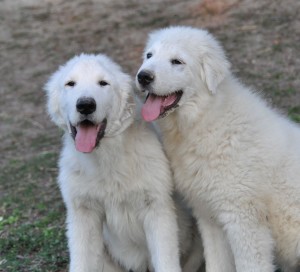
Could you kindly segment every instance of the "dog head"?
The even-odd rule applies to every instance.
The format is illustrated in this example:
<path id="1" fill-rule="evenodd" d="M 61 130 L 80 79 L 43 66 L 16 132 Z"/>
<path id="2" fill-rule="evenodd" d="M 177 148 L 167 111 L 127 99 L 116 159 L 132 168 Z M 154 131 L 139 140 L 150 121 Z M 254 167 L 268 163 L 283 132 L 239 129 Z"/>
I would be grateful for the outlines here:
<path id="1" fill-rule="evenodd" d="M 216 93 L 219 85 L 228 74 L 230 66 L 221 47 L 211 34 L 204 30 L 197 29 L 190 27 L 178 26 L 159 30 L 150 34 L 148 42 L 145 49 L 143 62 L 136 76 L 136 84 L 139 90 L 148 92 L 147 98 L 142 110 L 143 118 L 147 121 L 152 121 L 165 116 L 171 112 L 176 108 L 188 102 L 192 97 L 200 92 L 206 92 L 212 94 Z"/>
<path id="2" fill-rule="evenodd" d="M 75 141 L 77 151 L 88 153 L 93 151 L 104 136 L 111 136 L 127 127 L 133 120 L 133 112 L 134 106 L 132 94 L 132 87 L 131 78 L 123 72 L 119 66 L 107 57 L 103 55 L 91 55 L 83 54 L 73 58 L 52 75 L 45 87 L 48 99 L 48 111 L 53 121 L 60 127 L 69 132 Z"/>

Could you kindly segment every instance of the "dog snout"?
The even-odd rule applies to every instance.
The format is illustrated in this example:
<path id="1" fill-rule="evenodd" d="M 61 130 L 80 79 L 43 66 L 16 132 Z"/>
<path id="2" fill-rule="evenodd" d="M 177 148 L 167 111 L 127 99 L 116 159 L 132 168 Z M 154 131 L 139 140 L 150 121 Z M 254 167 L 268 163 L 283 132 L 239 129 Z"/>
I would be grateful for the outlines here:
<path id="1" fill-rule="evenodd" d="M 149 71 L 143 70 L 142 71 L 138 73 L 137 77 L 139 84 L 140 84 L 144 87 L 148 85 L 152 82 L 153 82 L 155 77 L 153 73 Z"/>
<path id="2" fill-rule="evenodd" d="M 96 102 L 94 98 L 88 97 L 82 97 L 77 100 L 76 107 L 77 111 L 82 114 L 87 115 L 92 113 L 95 112 L 96 108 Z"/>

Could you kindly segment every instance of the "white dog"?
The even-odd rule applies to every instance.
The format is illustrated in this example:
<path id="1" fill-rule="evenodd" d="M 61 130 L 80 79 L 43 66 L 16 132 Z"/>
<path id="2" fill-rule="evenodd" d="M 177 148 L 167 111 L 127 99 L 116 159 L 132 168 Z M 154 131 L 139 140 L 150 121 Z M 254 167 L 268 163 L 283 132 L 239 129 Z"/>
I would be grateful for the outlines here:
<path id="1" fill-rule="evenodd" d="M 207 31 L 181 26 L 159 30 L 151 34 L 145 49 L 144 60 L 136 79 L 138 89 L 150 92 L 142 110 L 143 118 L 148 121 L 159 119 L 158 123 L 162 129 L 163 141 L 174 172 L 176 188 L 184 194 L 197 218 L 203 241 L 207 272 L 273 272 L 275 261 L 286 271 L 300 271 L 300 131 L 299 127 L 270 108 L 259 96 L 239 82 L 230 72 L 230 66 L 220 45 Z"/>
<path id="2" fill-rule="evenodd" d="M 59 184 L 67 209 L 68 234 L 71 262 L 70 272 L 85 272 L 102 271 L 107 272 L 120 271 L 121 267 L 136 272 L 154 271 L 159 272 L 180 272 L 179 253 L 185 260 L 185 272 L 196 271 L 201 263 L 201 244 L 198 239 L 193 237 L 191 217 L 177 205 L 180 240 L 178 244 L 178 232 L 174 203 L 172 197 L 173 186 L 168 162 L 154 132 L 145 126 L 145 122 L 134 120 L 135 104 L 133 96 L 131 78 L 122 72 L 120 67 L 104 55 L 89 55 L 83 54 L 72 59 L 59 69 L 50 79 L 45 88 L 48 96 L 48 110 L 53 121 L 65 131 L 64 144 L 60 162 Z M 109 256 L 116 262 L 111 262 Z"/>

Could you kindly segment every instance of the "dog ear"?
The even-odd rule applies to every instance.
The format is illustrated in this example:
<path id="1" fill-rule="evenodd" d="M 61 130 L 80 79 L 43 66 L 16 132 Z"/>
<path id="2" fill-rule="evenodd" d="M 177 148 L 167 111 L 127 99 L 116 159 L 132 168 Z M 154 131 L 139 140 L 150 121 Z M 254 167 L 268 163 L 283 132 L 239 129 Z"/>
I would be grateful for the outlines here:
<path id="1" fill-rule="evenodd" d="M 207 49 L 201 59 L 203 72 L 201 70 L 201 75 L 203 80 L 206 84 L 210 92 L 211 91 L 214 95 L 217 91 L 217 89 L 219 85 L 225 78 L 229 72 L 230 67 L 230 63 L 228 62 L 222 49 L 214 40 L 214 43 L 212 47 Z"/>
<path id="2" fill-rule="evenodd" d="M 121 119 L 126 119 L 133 116 L 135 110 L 134 91 L 134 82 L 130 76 L 122 72 L 122 76 L 119 77 L 122 81 L 120 94 L 122 98 L 119 100 L 123 102 L 119 105 L 119 109 L 123 109 L 122 110 L 121 116 L 118 117 Z"/>
<path id="3" fill-rule="evenodd" d="M 115 93 L 118 97 L 118 103 L 116 107 L 114 107 L 114 113 L 111 115 L 116 117 L 110 121 L 109 127 L 106 132 L 108 136 L 113 136 L 117 135 L 126 129 L 133 121 L 135 117 L 136 104 L 135 103 L 133 90 L 134 86 L 133 81 L 130 76 L 120 71 L 118 78 L 121 83 L 119 86 L 119 91 Z"/>
<path id="4" fill-rule="evenodd" d="M 65 121 L 64 123 L 63 115 L 60 108 L 60 97 L 59 99 L 60 93 L 60 86 L 61 74 L 62 66 L 58 71 L 53 74 L 45 85 L 44 90 L 46 91 L 47 97 L 47 109 L 49 114 L 51 118 L 54 123 L 61 127 L 65 127 Z"/>

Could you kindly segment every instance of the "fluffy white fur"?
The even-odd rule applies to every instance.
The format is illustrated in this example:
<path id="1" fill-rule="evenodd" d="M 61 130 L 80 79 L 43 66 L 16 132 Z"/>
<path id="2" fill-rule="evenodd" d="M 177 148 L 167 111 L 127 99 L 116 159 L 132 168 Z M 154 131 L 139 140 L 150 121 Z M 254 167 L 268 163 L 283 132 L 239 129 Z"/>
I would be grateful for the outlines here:
<path id="1" fill-rule="evenodd" d="M 298 126 L 272 109 L 254 92 L 240 83 L 230 72 L 230 66 L 221 47 L 211 34 L 206 31 L 189 27 L 172 27 L 151 33 L 145 49 L 144 61 L 138 72 L 145 71 L 152 74 L 153 81 L 148 86 L 143 86 L 137 81 L 138 89 L 161 95 L 168 95 L 175 91 L 182 90 L 183 94 L 176 108 L 166 114 L 158 122 L 162 131 L 164 145 L 173 170 L 177 189 L 184 194 L 197 218 L 203 241 L 207 272 L 273 272 L 277 263 L 285 272 L 300 271 L 300 130 Z M 174 59 L 181 61 L 174 63 Z"/>
<path id="2" fill-rule="evenodd" d="M 63 148 L 59 164 L 60 169 L 58 181 L 67 209 L 68 239 L 71 259 L 70 272 L 88 272 L 101 271 L 108 272 L 128 270 L 136 272 L 154 271 L 159 272 L 180 272 L 179 253 L 185 265 L 184 272 L 196 271 L 201 263 L 201 244 L 198 237 L 193 237 L 193 228 L 191 218 L 178 201 L 176 208 L 172 198 L 173 186 L 168 162 L 164 154 L 160 143 L 152 130 L 135 117 L 135 104 L 133 96 L 131 78 L 122 72 L 120 67 L 104 55 L 89 55 L 83 54 L 72 59 L 59 69 L 50 79 L 45 88 L 48 96 L 48 110 L 53 121 L 65 131 Z M 104 138 L 100 140 L 99 146 L 89 153 L 83 153 L 76 150 L 71 128 L 86 118 L 97 124 L 101 123 L 105 117 L 107 122 Z M 85 116 L 77 111 L 76 104 L 81 97 L 92 97 L 96 102 L 96 111 Z M 176 209 L 179 223 L 176 222 Z M 178 224 L 180 241 L 178 242 Z"/>

